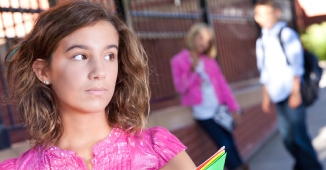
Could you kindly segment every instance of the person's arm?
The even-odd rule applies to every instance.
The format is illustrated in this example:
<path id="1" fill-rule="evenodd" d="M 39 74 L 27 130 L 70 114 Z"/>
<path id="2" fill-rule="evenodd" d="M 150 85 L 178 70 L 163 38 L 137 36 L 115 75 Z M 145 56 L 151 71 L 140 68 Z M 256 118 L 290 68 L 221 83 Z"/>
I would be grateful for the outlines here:
<path id="1" fill-rule="evenodd" d="M 185 151 L 182 151 L 179 153 L 164 166 L 161 170 L 194 170 L 196 167 L 192 160 L 191 159 Z"/>
<path id="2" fill-rule="evenodd" d="M 157 155 L 158 160 L 158 164 L 157 169 L 170 170 L 168 169 L 175 170 L 181 170 L 185 169 L 186 170 L 190 169 L 193 170 L 195 167 L 193 162 L 190 158 L 185 151 L 187 147 L 181 143 L 179 139 L 168 131 L 167 129 L 160 127 L 152 127 L 146 132 L 151 135 L 151 139 L 150 139 L 153 145 L 153 148 Z"/>
<path id="3" fill-rule="evenodd" d="M 301 43 L 299 35 L 293 30 L 290 28 L 284 28 L 281 36 L 283 44 L 284 51 L 288 60 L 289 60 L 289 65 L 291 68 L 293 72 L 294 76 L 301 77 L 304 73 L 304 56 L 303 58 L 304 52 Z"/>
<path id="4" fill-rule="evenodd" d="M 263 45 L 262 43 L 263 43 L 261 38 L 256 41 L 256 56 L 257 68 L 260 73 L 260 77 L 259 81 L 262 85 L 266 84 L 268 80 L 268 76 L 264 68 L 265 66 L 265 61 L 264 56 L 265 58 L 264 50 L 262 49 Z"/>
<path id="5" fill-rule="evenodd" d="M 222 100 L 226 102 L 220 104 L 225 104 L 227 105 L 229 110 L 234 113 L 239 111 L 239 107 L 238 103 L 235 98 L 224 76 L 220 68 L 216 62 L 214 60 L 213 62 L 215 63 L 216 67 L 216 75 L 215 75 L 217 79 L 218 83 L 219 91 L 217 92 L 222 94 L 220 95 L 224 98 Z"/>
<path id="6" fill-rule="evenodd" d="M 263 112 L 266 113 L 270 113 L 271 108 L 271 102 L 267 89 L 265 85 L 267 83 L 268 77 L 266 72 L 264 68 L 265 64 L 264 54 L 264 50 L 262 49 L 263 45 L 262 38 L 261 38 L 256 41 L 256 53 L 257 67 L 260 73 L 260 77 L 259 81 L 262 85 L 262 104 L 261 104 Z"/>
<path id="7" fill-rule="evenodd" d="M 258 71 L 260 71 L 260 73 L 263 69 L 265 63 L 264 62 L 264 51 L 262 47 L 263 47 L 263 45 L 262 38 L 258 38 L 260 39 L 257 39 L 256 44 L 256 63 Z"/>
<path id="8" fill-rule="evenodd" d="M 182 62 L 187 62 L 185 61 L 181 61 L 175 58 L 174 57 L 171 61 L 171 65 L 173 81 L 174 82 L 175 90 L 179 93 L 183 94 L 183 93 L 187 92 L 188 89 L 193 86 L 194 83 L 199 79 L 200 79 L 199 75 L 195 72 L 193 72 L 189 69 L 190 70 L 186 70 L 181 67 Z"/>
<path id="9" fill-rule="evenodd" d="M 281 38 L 284 43 L 284 49 L 287 57 L 290 63 L 290 65 L 294 75 L 292 89 L 289 99 L 289 106 L 292 108 L 296 108 L 300 106 L 302 102 L 300 88 L 301 78 L 304 73 L 304 63 L 303 50 L 300 39 L 297 33 L 293 30 L 289 28 L 285 28 L 282 32 Z"/>
<path id="10" fill-rule="evenodd" d="M 16 166 L 16 163 L 17 159 L 10 159 L 6 160 L 0 163 L 0 170 L 14 170 Z"/>
<path id="11" fill-rule="evenodd" d="M 269 96 L 265 85 L 263 85 L 262 88 L 263 99 L 262 100 L 262 108 L 263 112 L 268 113 L 270 113 L 271 109 L 271 101 Z"/>
<path id="12" fill-rule="evenodd" d="M 302 102 L 300 87 L 300 84 L 301 78 L 296 76 L 297 77 L 294 77 L 292 89 L 291 94 L 289 98 L 289 106 L 294 109 L 300 106 Z"/>

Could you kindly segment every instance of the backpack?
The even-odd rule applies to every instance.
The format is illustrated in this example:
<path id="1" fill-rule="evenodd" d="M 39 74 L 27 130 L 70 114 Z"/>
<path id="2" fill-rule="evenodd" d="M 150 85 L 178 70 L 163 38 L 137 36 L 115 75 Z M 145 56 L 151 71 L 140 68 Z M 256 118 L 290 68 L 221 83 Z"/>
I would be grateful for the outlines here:
<path id="1" fill-rule="evenodd" d="M 318 64 L 318 60 L 316 56 L 312 53 L 306 50 L 304 50 L 304 55 L 303 53 L 304 59 L 304 68 L 305 72 L 303 76 L 302 75 L 303 80 L 301 84 L 301 94 L 304 102 L 306 106 L 310 106 L 311 105 L 318 99 L 319 87 L 319 83 L 321 79 L 322 75 L 322 69 Z M 287 64 L 289 65 L 291 64 L 285 52 L 284 45 L 281 38 L 282 30 L 286 27 L 282 27 L 278 35 L 278 38 L 284 54 L 285 55 Z M 264 47 L 262 46 L 263 54 L 264 52 Z M 260 35 L 261 39 L 262 35 Z M 263 57 L 263 61 L 264 63 L 264 59 Z M 265 56 L 266 55 L 262 56 L 265 57 Z"/>

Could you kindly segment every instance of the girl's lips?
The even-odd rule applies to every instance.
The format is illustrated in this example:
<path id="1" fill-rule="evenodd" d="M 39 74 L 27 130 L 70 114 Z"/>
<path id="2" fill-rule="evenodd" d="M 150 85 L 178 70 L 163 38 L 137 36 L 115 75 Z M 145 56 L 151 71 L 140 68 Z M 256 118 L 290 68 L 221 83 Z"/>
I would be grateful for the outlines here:
<path id="1" fill-rule="evenodd" d="M 87 90 L 86 91 L 86 92 L 92 95 L 99 96 L 104 95 L 107 91 L 107 89 L 103 88 L 92 88 Z"/>

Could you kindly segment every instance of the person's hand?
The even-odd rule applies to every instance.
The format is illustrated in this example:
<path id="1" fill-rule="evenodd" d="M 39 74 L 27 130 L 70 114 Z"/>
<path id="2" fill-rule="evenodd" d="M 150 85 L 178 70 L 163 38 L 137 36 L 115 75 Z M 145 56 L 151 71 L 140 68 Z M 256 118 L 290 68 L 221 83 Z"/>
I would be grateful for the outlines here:
<path id="1" fill-rule="evenodd" d="M 271 113 L 271 103 L 270 98 L 269 96 L 266 88 L 264 84 L 262 89 L 263 91 L 262 107 L 263 112 L 266 113 Z"/>
<path id="2" fill-rule="evenodd" d="M 198 66 L 199 60 L 196 56 L 194 59 L 193 57 L 193 61 L 191 65 L 191 70 L 194 71 L 195 71 L 196 67 Z"/>
<path id="3" fill-rule="evenodd" d="M 237 112 L 232 112 L 232 116 L 234 120 L 235 123 L 238 124 L 240 123 L 242 119 L 242 115 Z"/>
<path id="4" fill-rule="evenodd" d="M 265 97 L 264 99 L 263 97 L 262 104 L 262 109 L 264 113 L 271 113 L 271 103 L 270 99 Z"/>
<path id="5" fill-rule="evenodd" d="M 199 58 L 198 54 L 197 56 L 195 52 L 191 52 L 190 54 L 192 59 L 191 68 L 192 72 L 193 70 L 194 72 L 199 63 Z"/>
<path id="6" fill-rule="evenodd" d="M 301 105 L 302 103 L 301 94 L 298 90 L 298 92 L 292 92 L 289 98 L 288 102 L 289 106 L 293 109 L 295 109 Z"/>
<path id="7" fill-rule="evenodd" d="M 294 77 L 292 91 L 291 95 L 290 95 L 288 100 L 288 104 L 290 108 L 295 109 L 301 105 L 302 103 L 302 101 L 300 89 L 300 81 L 301 81 L 300 77 Z"/>

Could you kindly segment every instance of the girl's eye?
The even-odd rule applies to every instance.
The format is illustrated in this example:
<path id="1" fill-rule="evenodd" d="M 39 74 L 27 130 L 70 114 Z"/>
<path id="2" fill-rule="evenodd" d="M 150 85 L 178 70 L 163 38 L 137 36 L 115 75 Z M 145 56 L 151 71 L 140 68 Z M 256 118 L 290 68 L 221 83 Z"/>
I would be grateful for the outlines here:
<path id="1" fill-rule="evenodd" d="M 73 58 L 76 60 L 84 60 L 88 58 L 83 54 L 77 54 L 79 55 L 75 55 Z"/>
<path id="2" fill-rule="evenodd" d="M 114 54 L 109 54 L 105 56 L 104 59 L 107 60 L 113 60 L 114 58 Z"/>

